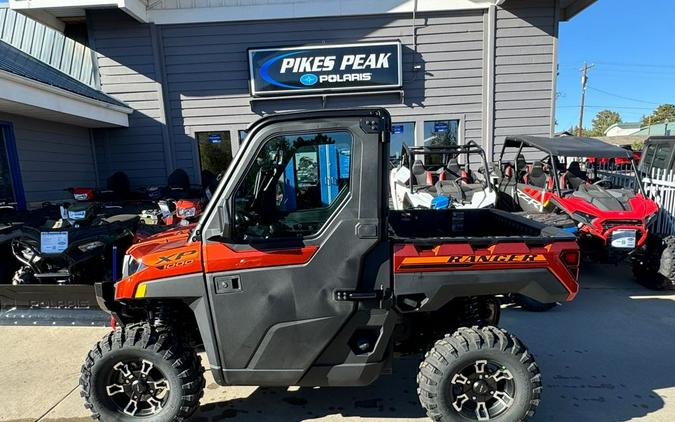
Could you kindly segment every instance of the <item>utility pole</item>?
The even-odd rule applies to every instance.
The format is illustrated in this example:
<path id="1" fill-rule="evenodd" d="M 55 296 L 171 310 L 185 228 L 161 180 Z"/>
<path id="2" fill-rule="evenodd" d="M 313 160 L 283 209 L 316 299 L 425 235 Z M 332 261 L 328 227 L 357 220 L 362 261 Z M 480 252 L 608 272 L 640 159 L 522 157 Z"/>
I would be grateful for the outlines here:
<path id="1" fill-rule="evenodd" d="M 580 110 L 579 123 L 577 130 L 577 136 L 582 136 L 583 132 L 583 120 L 585 101 L 585 97 L 586 89 L 588 78 L 588 72 L 594 65 L 588 66 L 585 61 L 582 70 L 581 68 L 582 74 L 582 89 Z"/>

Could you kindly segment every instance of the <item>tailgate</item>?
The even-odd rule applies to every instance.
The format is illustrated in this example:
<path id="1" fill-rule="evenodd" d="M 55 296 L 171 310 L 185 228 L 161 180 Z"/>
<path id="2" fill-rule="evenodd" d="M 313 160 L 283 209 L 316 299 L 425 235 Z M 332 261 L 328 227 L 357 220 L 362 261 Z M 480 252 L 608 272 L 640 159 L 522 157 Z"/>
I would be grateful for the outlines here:
<path id="1" fill-rule="evenodd" d="M 466 242 L 460 243 L 455 241 L 433 244 L 429 242 L 406 242 L 393 244 L 393 265 L 394 293 L 400 306 L 409 310 L 434 311 L 456 297 L 519 293 L 545 303 L 572 300 L 578 291 L 578 272 L 579 250 L 575 240 L 553 241 L 549 243 L 530 242 L 516 241 L 476 242 Z"/>

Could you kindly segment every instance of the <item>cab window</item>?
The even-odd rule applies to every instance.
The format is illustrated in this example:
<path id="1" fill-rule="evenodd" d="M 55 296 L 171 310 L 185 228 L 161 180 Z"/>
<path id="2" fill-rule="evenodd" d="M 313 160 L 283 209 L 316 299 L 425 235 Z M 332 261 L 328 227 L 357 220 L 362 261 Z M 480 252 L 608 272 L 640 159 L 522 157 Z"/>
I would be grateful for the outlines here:
<path id="1" fill-rule="evenodd" d="M 318 232 L 346 197 L 350 187 L 352 139 L 350 132 L 329 132 L 325 133 L 304 133 L 274 136 L 266 141 L 250 166 L 234 197 L 234 218 L 233 235 L 235 240 L 248 241 L 311 236 Z"/>
<path id="2" fill-rule="evenodd" d="M 671 154 L 672 148 L 672 144 L 665 144 L 658 145 L 655 155 L 653 160 L 652 167 L 660 169 L 666 169 L 668 166 Z"/>
<path id="3" fill-rule="evenodd" d="M 646 149 L 642 159 L 642 166 L 641 166 L 643 171 L 650 171 L 656 148 L 656 144 L 649 144 Z"/>

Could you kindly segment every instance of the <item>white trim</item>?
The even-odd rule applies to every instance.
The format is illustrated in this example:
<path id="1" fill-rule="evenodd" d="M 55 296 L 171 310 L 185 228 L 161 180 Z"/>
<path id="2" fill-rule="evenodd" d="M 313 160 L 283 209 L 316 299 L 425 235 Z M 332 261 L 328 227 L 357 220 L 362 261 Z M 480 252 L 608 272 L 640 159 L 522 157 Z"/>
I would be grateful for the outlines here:
<path id="1" fill-rule="evenodd" d="M 118 0 L 118 7 L 124 11 L 132 17 L 138 21 L 144 23 L 148 23 L 147 14 L 147 8 L 145 3 L 139 0 Z"/>
<path id="2" fill-rule="evenodd" d="M 171 24 L 282 19 L 383 14 L 398 13 L 411 13 L 417 4 L 416 12 L 424 12 L 485 9 L 491 6 L 502 4 L 505 0 L 381 0 L 368 2 L 366 7 L 363 0 L 322 0 L 316 1 L 290 0 L 286 2 L 270 4 L 209 7 L 198 6 L 161 9 L 157 7 L 149 8 L 144 0 L 9 0 L 10 9 L 34 12 L 41 9 L 48 9 L 97 8 L 119 8 L 137 20 L 144 23 Z"/>
<path id="3" fill-rule="evenodd" d="M 92 121 L 104 124 L 98 126 L 106 126 L 129 127 L 128 115 L 132 113 L 132 109 L 112 104 L 86 97 L 49 85 L 7 72 L 0 70 L 0 99 L 17 103 L 57 113 L 66 114 L 80 118 L 84 121 Z"/>
<path id="4" fill-rule="evenodd" d="M 171 24 L 234 21 L 285 19 L 320 17 L 367 15 L 402 13 L 413 13 L 415 0 L 385 0 L 371 1 L 364 7 L 364 0 L 322 0 L 309 2 L 302 1 L 274 4 L 215 7 L 182 8 L 174 9 L 148 9 L 147 14 L 148 20 L 157 24 Z M 504 0 L 418 0 L 417 12 L 485 9 L 496 2 L 501 4 Z"/>
<path id="5" fill-rule="evenodd" d="M 143 23 L 147 23 L 147 5 L 141 0 L 9 0 L 9 7 L 14 10 L 22 10 L 57 9 L 86 8 L 102 8 L 106 7 L 113 8 L 119 8 L 123 10 L 135 19 Z M 33 11 L 30 16 L 35 16 Z"/>

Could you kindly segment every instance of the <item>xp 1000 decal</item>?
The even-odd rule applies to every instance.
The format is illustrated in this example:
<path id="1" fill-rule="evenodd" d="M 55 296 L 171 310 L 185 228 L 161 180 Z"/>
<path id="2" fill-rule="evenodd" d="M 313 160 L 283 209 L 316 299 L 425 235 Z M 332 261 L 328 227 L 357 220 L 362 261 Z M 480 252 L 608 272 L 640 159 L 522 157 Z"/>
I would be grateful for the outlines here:
<path id="1" fill-rule="evenodd" d="M 401 87 L 401 45 L 397 42 L 390 43 L 370 43 L 347 45 L 319 46 L 271 49 L 249 49 L 249 60 L 252 96 L 272 95 L 287 95 L 307 93 L 352 90 L 364 90 L 397 88 Z"/>

